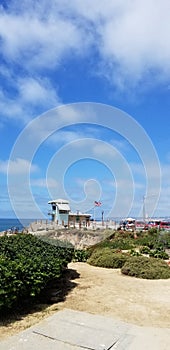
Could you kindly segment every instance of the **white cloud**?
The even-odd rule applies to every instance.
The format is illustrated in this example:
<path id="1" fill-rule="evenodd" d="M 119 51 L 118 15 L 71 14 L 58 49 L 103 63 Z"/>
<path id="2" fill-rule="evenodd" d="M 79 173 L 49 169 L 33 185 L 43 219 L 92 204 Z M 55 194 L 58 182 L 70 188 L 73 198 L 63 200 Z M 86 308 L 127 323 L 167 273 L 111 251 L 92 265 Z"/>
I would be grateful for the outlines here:
<path id="1" fill-rule="evenodd" d="M 149 88 L 152 84 L 169 82 L 170 76 L 170 43 L 169 39 L 170 23 L 170 0 L 156 0 L 132 0 L 119 0 L 99 2 L 98 0 L 88 0 L 84 1 L 78 0 L 71 1 L 67 0 L 60 1 L 56 0 L 50 3 L 46 0 L 38 1 L 23 1 L 18 7 L 18 1 L 13 1 L 7 10 L 0 8 L 0 32 L 1 40 L 0 47 L 1 55 L 6 63 L 0 65 L 0 74 L 10 87 L 7 94 L 5 84 L 0 91 L 0 107 L 3 117 L 19 120 L 26 122 L 34 116 L 58 105 L 60 101 L 58 95 L 57 68 L 64 67 L 64 63 L 78 55 L 80 57 L 93 57 L 94 49 L 98 54 L 98 63 L 91 68 L 93 72 L 105 77 L 120 90 L 130 91 L 132 87 L 136 91 L 138 85 L 141 90 Z M 77 120 L 73 109 L 72 114 L 62 116 L 63 120 Z M 70 140 L 74 140 L 74 134 L 65 134 Z M 46 75 L 52 71 L 53 73 L 48 80 Z M 152 74 L 150 81 L 148 86 L 148 78 Z"/>
<path id="2" fill-rule="evenodd" d="M 115 83 L 122 90 L 129 85 L 133 87 L 144 79 L 151 73 L 153 76 L 153 83 L 163 81 L 169 80 L 170 76 L 170 43 L 169 39 L 170 23 L 170 4 L 169 0 L 162 1 L 146 0 L 112 1 L 98 2 L 97 0 L 92 2 L 90 0 L 85 2 L 76 0 L 72 2 L 65 1 L 70 11 L 75 11 L 79 16 L 83 16 L 86 20 L 93 23 L 93 35 L 94 41 L 97 37 L 96 43 L 103 66 L 100 66 L 103 74 L 107 76 L 110 81 Z"/>
<path id="3" fill-rule="evenodd" d="M 134 174 L 139 174 L 137 175 L 145 176 L 145 170 L 143 164 L 138 162 L 139 163 L 135 162 L 131 162 L 130 165 L 131 168 Z"/>
<path id="4" fill-rule="evenodd" d="M 107 1 L 89 0 L 84 1 L 78 0 L 68 0 L 48 2 L 44 0 L 40 2 L 30 0 L 29 4 L 25 0 L 18 6 L 17 0 L 6 10 L 1 9 L 0 16 L 1 54 L 9 64 L 16 63 L 24 69 L 30 79 L 27 83 L 23 83 L 23 96 L 26 85 L 33 85 L 27 97 L 27 102 L 34 103 L 33 90 L 36 89 L 38 101 L 44 94 L 46 97 L 46 84 L 40 82 L 40 78 L 36 83 L 31 81 L 30 74 L 36 72 L 37 77 L 41 71 L 45 76 L 44 69 L 53 70 L 60 67 L 65 59 L 71 59 L 78 55 L 79 57 L 92 56 L 94 47 L 98 54 L 98 64 L 93 67 L 94 71 L 102 76 L 106 76 L 110 82 L 115 84 L 121 90 L 135 88 L 139 83 L 142 90 L 142 82 L 146 82 L 143 86 L 147 87 L 147 77 L 152 74 L 152 84 L 170 81 L 170 43 L 169 39 L 170 23 L 170 0 L 156 0 L 127 0 L 126 2 L 122 0 Z M 55 100 L 55 92 L 51 85 L 51 100 Z"/>
<path id="5" fill-rule="evenodd" d="M 0 19 L 1 46 L 3 51 L 3 55 L 9 60 L 21 61 L 24 58 L 27 62 L 27 69 L 30 68 L 54 67 L 59 64 L 61 57 L 66 54 L 71 50 L 78 53 L 83 48 L 87 41 L 82 42 L 82 33 L 69 18 L 64 19 L 57 11 L 53 12 L 53 8 L 51 6 L 51 12 L 47 14 L 44 12 L 42 17 L 39 16 L 39 11 L 33 13 L 27 6 L 27 12 L 15 14 L 14 12 L 10 13 L 1 12 Z"/>
<path id="6" fill-rule="evenodd" d="M 73 142 L 72 146 L 75 147 L 79 147 L 80 145 L 78 141 L 79 139 L 82 147 L 82 144 L 87 145 L 88 141 L 87 138 L 89 138 L 93 139 L 98 137 L 101 138 L 101 134 L 99 130 L 95 127 L 90 127 L 83 125 L 83 127 L 75 128 L 74 130 L 64 129 L 58 131 L 52 135 L 50 136 L 49 140 L 50 144 L 51 142 L 56 144 L 57 143 L 66 143 L 64 144 L 70 143 L 74 141 L 76 141 L 78 142 L 74 144 Z M 74 122 L 74 115 L 72 115 L 72 109 L 70 109 L 70 120 L 69 118 L 70 123 Z M 59 114 L 60 116 L 62 115 L 59 110 Z M 68 112 L 68 110 L 66 110 L 66 115 Z M 94 139 L 94 143 L 96 142 Z"/>
<path id="7" fill-rule="evenodd" d="M 13 97 L 7 93 L 5 93 L 1 88 L 0 93 L 0 106 L 2 117 L 5 118 L 18 120 L 22 120 L 23 122 L 27 122 L 31 119 L 35 112 L 36 107 L 40 113 L 49 108 L 56 107 L 60 101 L 55 88 L 51 84 L 48 79 L 44 78 L 33 78 L 28 76 L 22 77 L 11 77 L 9 78 L 11 87 L 15 89 L 15 96 Z"/>
<path id="8" fill-rule="evenodd" d="M 28 161 L 25 159 L 17 158 L 16 160 L 12 160 L 0 161 L 0 172 L 6 174 L 8 171 L 8 174 L 13 175 L 18 175 L 25 174 L 31 172 L 36 172 L 38 169 L 37 165 L 32 164 Z"/>
<path id="9" fill-rule="evenodd" d="M 124 6 L 120 7 L 121 10 L 118 17 L 109 20 L 101 29 L 101 35 L 103 43 L 101 50 L 101 55 L 112 64 L 112 63 L 116 63 L 118 69 L 115 76 L 116 82 L 119 86 L 121 88 L 127 79 L 131 79 L 137 83 L 146 75 L 151 71 L 158 70 L 160 74 L 166 78 L 165 72 L 167 69 L 168 79 L 170 76 L 170 46 L 169 41 L 170 19 L 170 4 L 168 0 L 163 3 L 160 1 L 155 2 L 152 0 L 148 1 L 131 1 L 124 11 Z M 159 80 L 159 74 L 156 72 L 157 77 Z"/>
<path id="10" fill-rule="evenodd" d="M 12 72 L 9 67 L 8 67 L 4 64 L 0 63 L 0 74 L 4 80 L 5 79 L 11 80 L 12 76 Z"/>
<path id="11" fill-rule="evenodd" d="M 58 183 L 55 179 L 51 178 L 40 178 L 38 179 L 32 179 L 31 181 L 31 185 L 34 186 L 44 188 L 56 188 L 58 187 Z"/>
<path id="12" fill-rule="evenodd" d="M 0 103 L 1 117 L 2 119 L 5 115 L 5 118 L 12 119 L 16 118 L 17 120 L 22 119 L 23 121 L 27 120 L 27 115 L 25 115 L 23 108 L 23 107 L 20 102 L 4 93 L 4 91 L 0 90 Z"/>
<path id="13" fill-rule="evenodd" d="M 18 83 L 18 87 L 20 98 L 23 104 L 24 103 L 28 103 L 32 105 L 39 105 L 39 104 L 43 105 L 56 106 L 58 102 L 58 97 L 55 91 L 52 87 L 50 83 L 47 79 L 37 79 L 28 77 L 23 78 L 19 79 Z"/>
<path id="14" fill-rule="evenodd" d="M 82 139 L 83 135 L 82 133 L 81 135 L 81 132 L 70 131 L 60 130 L 62 131 L 59 131 L 55 134 L 54 134 L 49 138 L 50 144 L 51 142 L 56 144 L 57 143 L 66 143 L 66 144 L 79 139 Z"/>
<path id="15" fill-rule="evenodd" d="M 132 162 L 131 161 L 130 166 L 134 174 L 143 176 L 148 176 L 152 178 L 152 181 L 160 179 L 162 176 L 162 168 L 160 163 L 160 172 L 157 171 L 157 165 L 156 165 L 150 161 L 150 164 L 143 164 L 142 162 Z M 146 165 L 147 165 L 147 174 L 146 171 Z"/>
<path id="16" fill-rule="evenodd" d="M 169 80 L 170 76 L 170 44 L 169 40 L 170 22 L 170 4 L 169 0 L 162 1 L 146 0 L 133 0 L 124 1 L 120 0 L 100 2 L 88 0 L 84 2 L 77 0 L 71 2 L 67 0 L 61 2 L 56 0 L 52 7 L 55 18 L 60 15 L 68 23 L 72 23 L 76 32 L 78 31 L 80 37 L 84 45 L 87 44 L 86 48 L 90 48 L 92 42 L 97 49 L 100 55 L 101 63 L 103 63 L 103 69 L 102 73 L 107 76 L 109 80 L 114 82 L 121 90 L 130 85 L 134 87 L 151 73 L 153 76 L 153 84 L 156 81 Z M 86 33 L 86 37 L 84 39 L 84 33 Z M 79 50 L 83 50 L 82 45 Z"/>
<path id="17" fill-rule="evenodd" d="M 112 139 L 110 142 L 110 144 L 118 150 L 123 151 L 128 151 L 129 149 L 129 145 L 127 141 L 125 140 L 116 140 Z"/>
<path id="18" fill-rule="evenodd" d="M 96 0 L 91 1 L 91 0 L 82 1 L 80 0 L 74 0 L 70 2 L 69 0 L 64 0 L 61 2 L 60 0 L 56 0 L 55 2 L 56 6 L 61 10 L 59 11 L 66 10 L 63 12 L 67 15 L 71 14 L 72 15 L 79 16 L 80 20 L 85 19 L 92 23 L 97 23 L 98 25 L 106 21 L 110 18 L 116 17 L 119 13 L 122 8 L 126 9 L 129 4 L 129 2 L 131 1 L 127 0 L 125 4 L 124 0 L 113 0 L 115 1 L 105 0 L 105 2 L 104 2 Z"/>
<path id="19" fill-rule="evenodd" d="M 111 146 L 108 144 L 103 143 L 105 142 L 101 143 L 103 144 L 95 142 L 92 150 L 94 155 L 97 156 L 105 156 L 106 158 L 111 157 L 112 159 L 116 157 L 117 156 L 117 152 L 116 149 L 115 149 Z"/>

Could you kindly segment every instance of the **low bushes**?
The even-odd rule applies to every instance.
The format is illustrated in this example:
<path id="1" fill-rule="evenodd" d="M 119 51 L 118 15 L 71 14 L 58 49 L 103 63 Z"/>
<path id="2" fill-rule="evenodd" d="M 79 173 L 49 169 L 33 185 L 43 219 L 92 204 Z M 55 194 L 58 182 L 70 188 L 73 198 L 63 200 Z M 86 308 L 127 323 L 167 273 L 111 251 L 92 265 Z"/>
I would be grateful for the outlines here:
<path id="1" fill-rule="evenodd" d="M 109 268 L 121 268 L 121 272 L 126 275 L 147 279 L 165 279 L 170 278 L 170 269 L 164 261 L 160 259 L 156 259 L 151 257 L 149 258 L 142 256 L 137 252 L 131 256 L 131 252 L 127 253 L 116 252 L 116 250 L 106 247 L 104 248 L 97 248 L 93 251 L 91 255 L 87 261 L 90 264 L 94 266 Z M 139 255 L 135 256 L 137 254 Z"/>
<path id="2" fill-rule="evenodd" d="M 144 246 L 140 248 L 140 253 L 143 254 L 148 254 L 149 256 L 151 249 L 149 247 L 145 246 Z"/>
<path id="3" fill-rule="evenodd" d="M 169 258 L 168 254 L 165 251 L 165 247 L 169 247 L 170 238 L 170 234 L 161 234 L 152 230 L 148 232 L 142 234 L 135 239 L 126 232 L 122 234 L 122 232 L 115 232 L 109 237 L 104 241 L 97 244 L 89 249 L 91 255 L 87 262 L 92 265 L 101 267 L 112 268 L 121 268 L 123 274 L 136 277 L 150 279 L 159 279 L 170 278 L 170 269 L 167 263 L 163 261 Z M 121 250 L 128 250 L 128 253 L 121 253 Z M 141 254 L 147 254 L 149 257 L 142 256 Z"/>
<path id="4" fill-rule="evenodd" d="M 170 278 L 170 269 L 167 264 L 163 261 L 159 259 L 149 258 L 141 256 L 137 257 L 130 257 L 125 263 L 121 269 L 121 272 L 126 275 L 140 278 L 149 279 L 165 279 Z"/>
<path id="5" fill-rule="evenodd" d="M 159 238 L 155 235 L 152 236 L 147 234 L 143 237 L 139 237 L 136 241 L 136 243 L 139 247 L 140 246 L 148 247 L 150 249 L 154 249 L 158 244 L 159 243 L 158 239 Z"/>
<path id="6" fill-rule="evenodd" d="M 15 304 L 22 303 L 23 300 L 35 298 L 51 279 L 58 278 L 61 276 L 63 270 L 72 259 L 74 250 L 71 246 L 67 247 L 62 245 L 60 247 L 59 243 L 55 246 L 48 242 L 42 241 L 34 236 L 30 235 L 18 234 L 20 235 L 7 237 L 7 236 L 0 237 L 0 310 L 12 308 Z"/>
<path id="7" fill-rule="evenodd" d="M 164 248 L 170 249 L 170 232 L 160 232 L 159 239 L 159 241 L 163 244 Z"/>
<path id="8" fill-rule="evenodd" d="M 89 247 L 88 250 L 92 253 L 95 249 L 102 248 L 109 248 L 113 250 L 114 249 L 125 250 L 129 250 L 134 248 L 135 246 L 135 240 L 131 238 L 124 238 L 120 236 L 114 237 L 110 239 L 110 237 L 98 243 L 93 246 Z"/>
<path id="9" fill-rule="evenodd" d="M 156 250 L 151 251 L 153 250 L 150 251 L 149 256 L 152 257 L 161 259 L 165 260 L 169 259 L 169 255 L 163 250 L 161 249 L 154 249 Z"/>
<path id="10" fill-rule="evenodd" d="M 75 249 L 74 252 L 73 261 L 76 262 L 86 262 L 90 254 L 89 253 L 87 250 L 79 249 Z"/>
<path id="11" fill-rule="evenodd" d="M 169 259 L 169 256 L 165 251 L 162 246 L 162 245 L 158 244 L 160 245 L 155 245 L 155 249 L 150 249 L 149 247 L 145 246 L 141 247 L 140 249 L 140 253 L 142 254 L 146 254 L 150 256 L 151 257 L 162 259 L 164 260 Z"/>
<path id="12" fill-rule="evenodd" d="M 90 264 L 94 266 L 96 266 L 108 268 L 121 268 L 124 264 L 126 261 L 128 256 L 125 254 L 120 253 L 116 253 L 115 251 L 110 249 L 106 247 L 107 248 L 100 249 L 100 248 L 95 250 L 87 261 Z"/>

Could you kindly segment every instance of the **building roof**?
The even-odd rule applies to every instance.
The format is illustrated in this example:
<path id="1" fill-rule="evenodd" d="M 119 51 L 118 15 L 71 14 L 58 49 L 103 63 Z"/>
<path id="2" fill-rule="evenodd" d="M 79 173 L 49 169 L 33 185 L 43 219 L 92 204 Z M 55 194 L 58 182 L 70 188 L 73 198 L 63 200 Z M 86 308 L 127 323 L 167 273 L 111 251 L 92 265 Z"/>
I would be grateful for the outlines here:
<path id="1" fill-rule="evenodd" d="M 57 206 L 59 210 L 70 211 L 70 208 L 68 204 L 60 204 L 56 203 Z"/>
<path id="2" fill-rule="evenodd" d="M 75 217 L 80 216 L 87 217 L 91 217 L 91 214 L 79 212 L 80 213 L 75 213 L 71 212 L 70 211 L 69 216 L 77 216 Z"/>
<path id="3" fill-rule="evenodd" d="M 54 199 L 56 200 L 52 200 L 47 203 L 49 204 L 69 204 L 69 201 L 64 199 Z"/>

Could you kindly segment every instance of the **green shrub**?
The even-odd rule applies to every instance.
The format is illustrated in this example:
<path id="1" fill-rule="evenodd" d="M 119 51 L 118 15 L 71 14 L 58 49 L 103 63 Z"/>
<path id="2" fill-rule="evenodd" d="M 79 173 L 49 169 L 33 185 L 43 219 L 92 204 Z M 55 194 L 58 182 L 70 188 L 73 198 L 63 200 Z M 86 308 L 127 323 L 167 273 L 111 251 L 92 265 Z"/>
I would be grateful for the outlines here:
<path id="1" fill-rule="evenodd" d="M 136 241 L 136 244 L 140 246 L 145 246 L 151 249 L 154 249 L 155 245 L 158 244 L 158 240 L 157 237 L 146 235 L 146 236 L 138 238 Z"/>
<path id="2" fill-rule="evenodd" d="M 116 239 L 120 239 L 125 238 L 126 239 L 133 238 L 134 237 L 134 233 L 130 231 L 117 231 L 119 232 L 115 232 L 115 237 Z"/>
<path id="3" fill-rule="evenodd" d="M 165 232 L 167 233 L 163 232 L 160 232 L 159 236 L 159 240 L 162 244 L 164 248 L 170 249 L 170 232 Z"/>
<path id="4" fill-rule="evenodd" d="M 153 235 L 153 234 L 157 234 L 158 232 L 158 227 L 152 227 L 154 228 L 150 228 L 148 231 L 148 234 Z"/>
<path id="5" fill-rule="evenodd" d="M 60 277 L 63 270 L 72 259 L 73 253 L 73 249 L 70 247 L 64 247 L 63 245 L 59 246 L 59 241 L 57 246 L 51 244 L 43 241 L 34 236 L 30 235 L 18 234 L 20 235 L 6 236 L 0 237 L 0 309 L 11 308 L 17 303 L 21 303 L 24 299 L 35 298 L 50 280 Z"/>
<path id="6" fill-rule="evenodd" d="M 159 241 L 155 243 L 154 248 L 155 250 L 160 251 L 164 250 L 164 248 L 163 244 Z"/>
<path id="7" fill-rule="evenodd" d="M 17 262 L 13 261 L 9 262 L 4 256 L 1 256 L 0 259 L 0 311 L 4 306 L 8 308 L 9 308 L 16 302 L 20 288 L 22 287 L 22 282 L 17 279 L 17 274 L 18 266 Z"/>
<path id="8" fill-rule="evenodd" d="M 159 259 L 149 258 L 141 256 L 139 257 L 131 257 L 126 261 L 121 270 L 123 274 L 140 278 L 149 279 L 165 279 L 170 278 L 170 269 L 167 264 L 163 261 Z"/>
<path id="9" fill-rule="evenodd" d="M 124 264 L 126 261 L 128 257 L 126 254 L 119 253 L 115 253 L 114 250 L 110 249 L 107 247 L 105 248 L 100 248 L 95 250 L 87 261 L 90 264 L 94 266 L 96 266 L 108 268 L 121 268 Z"/>
<path id="10" fill-rule="evenodd" d="M 126 250 L 133 249 L 135 247 L 134 240 L 133 240 L 129 238 L 125 238 L 121 237 L 123 238 L 117 237 L 119 238 L 114 238 L 114 239 L 110 241 L 108 241 L 100 242 L 102 243 L 98 246 L 103 247 L 109 247 L 111 249 L 115 249 Z"/>
<path id="11" fill-rule="evenodd" d="M 140 248 L 140 253 L 143 254 L 149 254 L 151 250 L 150 249 L 149 247 L 145 246 L 144 246 Z"/>
<path id="12" fill-rule="evenodd" d="M 89 252 L 87 250 L 79 249 L 75 249 L 73 259 L 73 261 L 78 262 L 86 262 L 89 256 Z"/>
<path id="13" fill-rule="evenodd" d="M 130 256 L 141 256 L 140 252 L 137 251 L 133 249 L 131 249 L 130 254 Z"/>
<path id="14" fill-rule="evenodd" d="M 163 250 L 161 250 L 157 249 L 157 250 L 150 251 L 150 252 L 149 256 L 152 257 L 162 259 L 164 260 L 169 259 L 169 255 Z"/>

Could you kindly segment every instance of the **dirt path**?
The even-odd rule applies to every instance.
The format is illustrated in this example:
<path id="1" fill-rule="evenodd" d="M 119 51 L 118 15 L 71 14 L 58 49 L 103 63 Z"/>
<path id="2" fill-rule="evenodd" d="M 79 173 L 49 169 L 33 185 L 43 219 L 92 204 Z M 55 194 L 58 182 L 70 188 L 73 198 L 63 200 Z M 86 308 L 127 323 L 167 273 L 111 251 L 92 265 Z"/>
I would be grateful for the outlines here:
<path id="1" fill-rule="evenodd" d="M 73 281 L 78 283 L 78 287 L 71 291 L 64 303 L 60 303 L 60 306 L 77 310 L 106 315 L 115 317 L 121 320 L 133 323 L 140 325 L 151 326 L 166 327 L 170 326 L 170 279 L 166 280 L 146 280 L 138 279 L 122 275 L 119 269 L 109 269 L 94 267 L 88 265 L 84 263 L 71 263 L 70 267 L 77 270 L 80 274 L 80 278 Z"/>
<path id="2" fill-rule="evenodd" d="M 6 325 L 0 327 L 0 337 L 6 337 L 22 330 L 38 322 L 45 317 L 46 317 L 61 309 L 66 308 L 94 313 L 114 317 L 120 320 L 136 324 L 136 325 L 162 327 L 170 327 L 170 280 L 143 280 L 121 275 L 120 270 L 116 270 L 93 267 L 85 263 L 69 263 L 69 269 L 76 270 L 79 276 L 71 281 L 76 285 L 68 294 L 65 301 L 54 304 L 48 307 L 43 311 L 42 310 L 29 315 L 13 323 Z"/>

